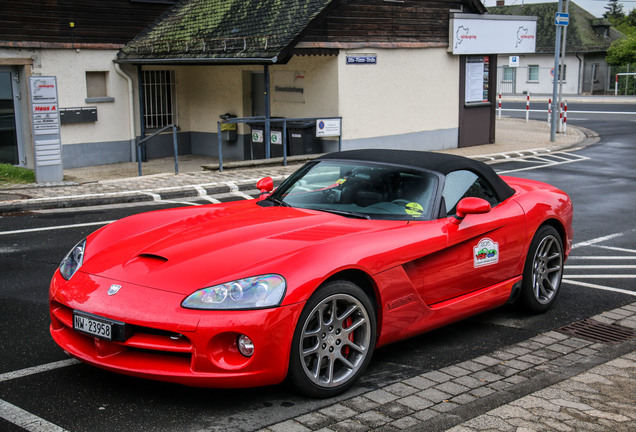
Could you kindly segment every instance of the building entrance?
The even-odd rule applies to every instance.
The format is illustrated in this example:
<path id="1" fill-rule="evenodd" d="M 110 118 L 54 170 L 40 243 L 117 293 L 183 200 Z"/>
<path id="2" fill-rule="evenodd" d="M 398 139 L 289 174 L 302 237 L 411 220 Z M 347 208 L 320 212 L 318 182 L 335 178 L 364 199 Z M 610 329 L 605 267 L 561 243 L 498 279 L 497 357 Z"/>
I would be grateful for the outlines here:
<path id="1" fill-rule="evenodd" d="M 9 71 L 4 71 L 0 70 L 0 163 L 8 163 L 14 165 L 19 165 L 19 159 L 18 136 L 17 130 L 13 85 L 13 73 Z"/>

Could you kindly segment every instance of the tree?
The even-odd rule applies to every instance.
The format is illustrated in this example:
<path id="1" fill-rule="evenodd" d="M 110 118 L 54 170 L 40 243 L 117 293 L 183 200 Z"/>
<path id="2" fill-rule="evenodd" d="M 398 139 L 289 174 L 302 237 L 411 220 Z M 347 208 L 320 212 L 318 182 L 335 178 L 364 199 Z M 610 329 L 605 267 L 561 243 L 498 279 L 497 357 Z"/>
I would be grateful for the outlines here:
<path id="1" fill-rule="evenodd" d="M 615 41 L 609 47 L 606 58 L 608 64 L 615 66 L 625 65 L 629 64 L 636 65 L 636 35 L 632 35 Z"/>
<path id="2" fill-rule="evenodd" d="M 619 0 L 609 0 L 607 5 L 604 7 L 606 11 L 603 15 L 603 17 L 609 20 L 619 20 L 625 17 L 625 13 L 624 12 L 622 3 L 619 2 Z"/>

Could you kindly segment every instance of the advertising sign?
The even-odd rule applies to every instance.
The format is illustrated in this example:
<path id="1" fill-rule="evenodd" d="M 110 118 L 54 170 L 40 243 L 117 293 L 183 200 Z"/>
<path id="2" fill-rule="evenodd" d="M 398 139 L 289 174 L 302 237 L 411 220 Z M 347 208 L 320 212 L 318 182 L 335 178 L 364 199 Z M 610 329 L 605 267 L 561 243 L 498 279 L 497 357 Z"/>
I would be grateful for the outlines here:
<path id="1" fill-rule="evenodd" d="M 534 53 L 536 45 L 536 17 L 527 17 L 488 15 L 455 14 L 450 26 L 450 44 L 453 54 L 511 54 Z"/>

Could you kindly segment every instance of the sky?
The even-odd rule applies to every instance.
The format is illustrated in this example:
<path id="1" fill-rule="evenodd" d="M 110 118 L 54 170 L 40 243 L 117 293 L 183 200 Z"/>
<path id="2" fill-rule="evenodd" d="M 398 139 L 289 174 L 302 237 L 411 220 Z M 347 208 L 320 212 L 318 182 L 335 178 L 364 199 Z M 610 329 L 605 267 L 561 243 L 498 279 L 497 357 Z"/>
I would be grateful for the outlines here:
<path id="1" fill-rule="evenodd" d="M 606 12 L 605 7 L 608 3 L 607 0 L 570 0 L 597 17 L 601 17 Z M 512 5 L 526 3 L 524 4 L 553 2 L 558 3 L 558 0 L 505 0 L 505 5 Z M 636 7 L 636 0 L 625 0 L 620 2 L 623 6 L 623 10 L 627 13 Z M 481 0 L 488 7 L 496 5 L 496 0 Z M 565 7 L 565 0 L 563 0 L 564 9 Z"/>

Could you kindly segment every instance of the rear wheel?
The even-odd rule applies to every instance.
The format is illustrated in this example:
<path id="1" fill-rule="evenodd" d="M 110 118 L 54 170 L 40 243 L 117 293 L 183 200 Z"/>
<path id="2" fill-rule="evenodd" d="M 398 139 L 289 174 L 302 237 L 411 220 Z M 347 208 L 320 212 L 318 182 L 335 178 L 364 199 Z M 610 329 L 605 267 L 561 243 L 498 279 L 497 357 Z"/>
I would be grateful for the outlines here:
<path id="1" fill-rule="evenodd" d="M 553 304 L 559 292 L 563 274 L 564 256 L 562 240 L 558 232 L 551 226 L 545 225 L 539 228 L 532 241 L 525 263 L 520 301 L 523 307 L 530 312 L 539 313 L 548 310 Z"/>
<path id="2" fill-rule="evenodd" d="M 355 284 L 345 281 L 334 281 L 326 284 L 317 290 L 304 307 L 294 334 L 290 359 L 289 380 L 300 392 L 313 397 L 330 397 L 343 392 L 354 384 L 359 378 L 368 364 L 375 346 L 376 330 L 376 319 L 372 303 L 366 294 Z"/>

